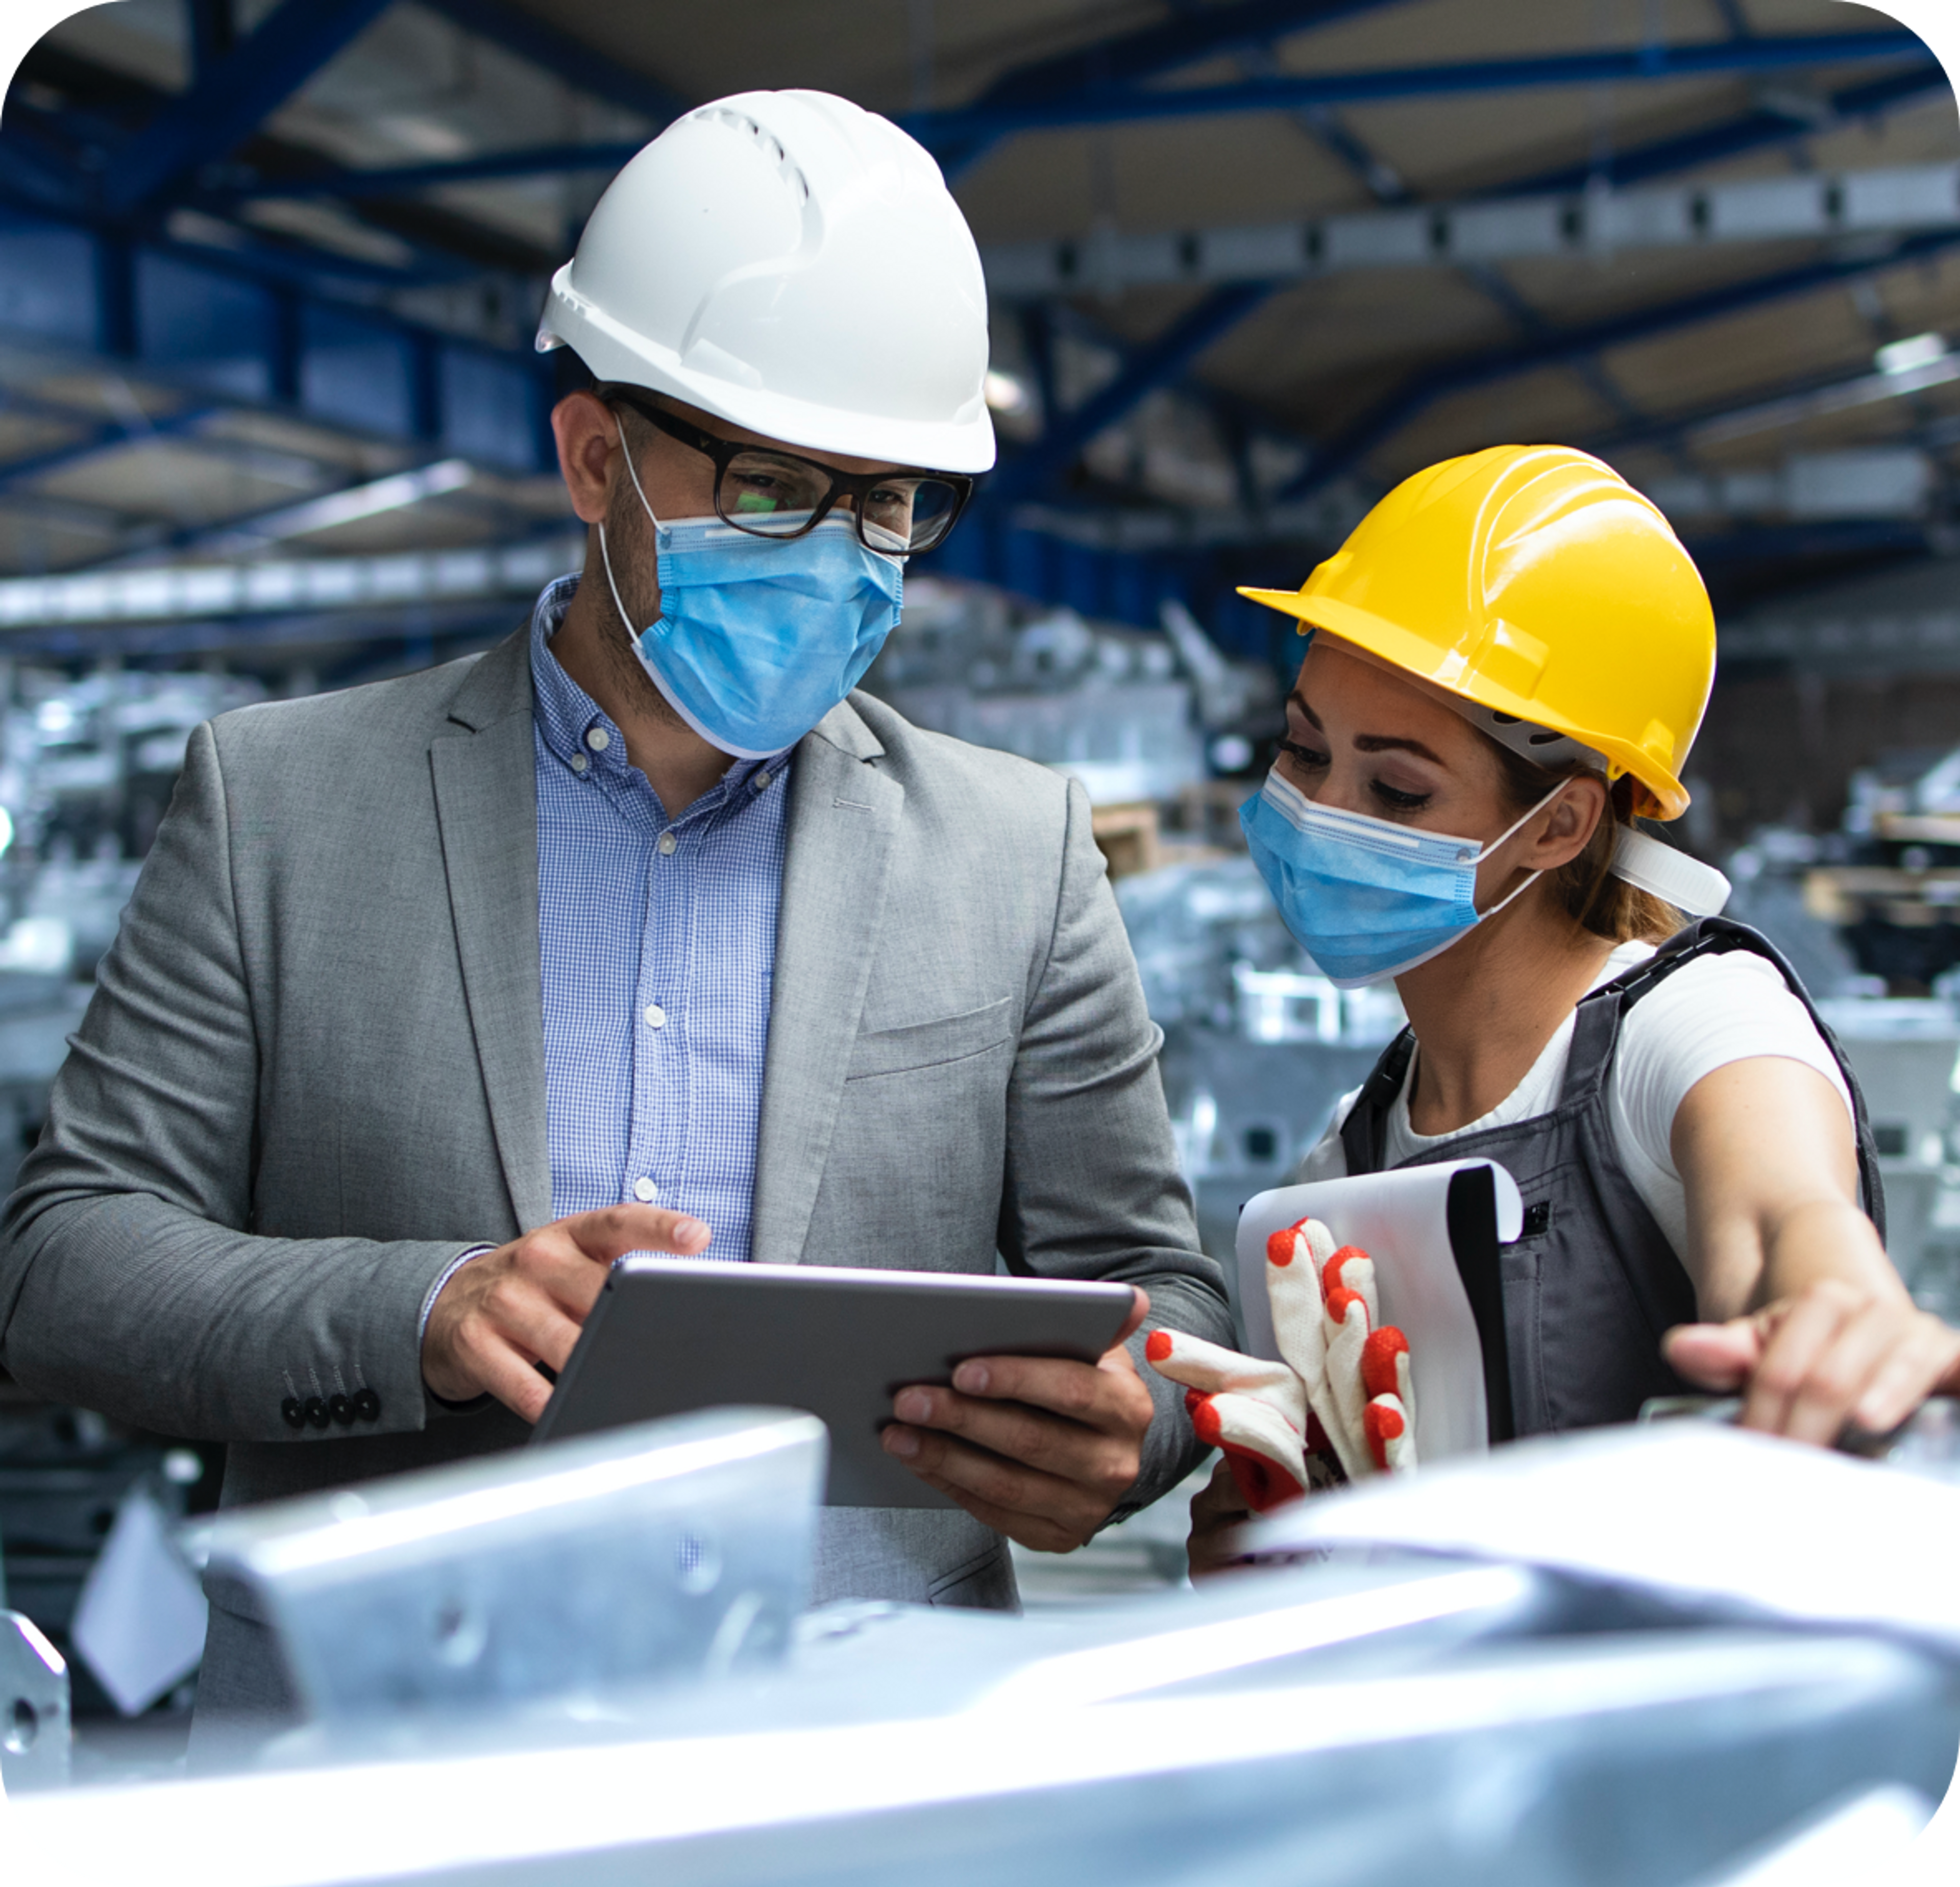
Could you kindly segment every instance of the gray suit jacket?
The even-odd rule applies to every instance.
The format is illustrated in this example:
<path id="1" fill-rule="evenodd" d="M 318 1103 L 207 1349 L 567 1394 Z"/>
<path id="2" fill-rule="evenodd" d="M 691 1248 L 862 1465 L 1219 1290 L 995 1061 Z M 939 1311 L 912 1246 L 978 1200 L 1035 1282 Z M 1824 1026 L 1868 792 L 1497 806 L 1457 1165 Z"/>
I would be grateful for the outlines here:
<path id="1" fill-rule="evenodd" d="M 180 782 L 54 1092 L 48 1126 L 8 1206 L 0 1260 L 0 1360 L 29 1389 L 164 1433 L 228 1441 L 227 1504 L 306 1491 L 519 1443 L 524 1426 L 498 1408 L 450 1415 L 425 1396 L 418 1316 L 430 1284 L 464 1247 L 506 1239 L 551 1217 L 539 961 L 533 717 L 526 633 L 480 657 L 368 688 L 228 714 L 196 732 Z M 1017 1272 L 1136 1281 L 1151 1293 L 1154 1321 L 1230 1341 L 1220 1275 L 1198 1252 L 1153 1061 L 1157 1044 L 1078 787 L 1039 767 L 920 731 L 861 694 L 834 711 L 796 751 L 757 1164 L 752 1248 L 757 1261 L 990 1272 L 998 1250 Z M 843 1510 L 827 1517 L 818 1594 L 1011 1605 L 1013 1577 L 1000 1537 L 962 1513 Z M 218 1596 L 201 1695 L 266 1702 L 265 1650 Z M 1195 1449 L 1178 1395 L 1147 1370 L 1160 1409 L 1132 1504 L 1147 1504 L 1188 1469 Z M 282 1404 L 365 1391 L 367 1421 L 294 1430 Z"/>

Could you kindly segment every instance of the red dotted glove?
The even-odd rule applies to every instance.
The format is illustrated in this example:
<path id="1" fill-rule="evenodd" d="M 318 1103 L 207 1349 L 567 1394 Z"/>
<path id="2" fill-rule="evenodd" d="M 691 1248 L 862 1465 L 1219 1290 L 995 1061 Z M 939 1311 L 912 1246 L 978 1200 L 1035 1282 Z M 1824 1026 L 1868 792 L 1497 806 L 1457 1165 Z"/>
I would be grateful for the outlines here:
<path id="1" fill-rule="evenodd" d="M 1381 1325 L 1373 1262 L 1358 1246 L 1337 1247 L 1324 1224 L 1306 1218 L 1268 1239 L 1266 1279 L 1275 1335 L 1284 1364 L 1249 1357 L 1175 1332 L 1153 1332 L 1145 1354 L 1160 1373 L 1187 1388 L 1186 1405 L 1200 1439 L 1223 1450 L 1247 1504 L 1258 1512 L 1297 1497 L 1308 1485 L 1307 1454 L 1332 1456 L 1349 1479 L 1414 1466 L 1414 1412 L 1407 1340 L 1399 1329 Z"/>
<path id="2" fill-rule="evenodd" d="M 1309 1414 L 1299 1376 L 1286 1364 L 1249 1357 L 1183 1333 L 1161 1329 L 1151 1332 L 1146 1345 L 1146 1357 L 1160 1374 L 1186 1388 L 1185 1405 L 1198 1440 L 1223 1452 L 1241 1493 L 1253 1512 L 1263 1512 L 1300 1497 L 1306 1490 Z"/>

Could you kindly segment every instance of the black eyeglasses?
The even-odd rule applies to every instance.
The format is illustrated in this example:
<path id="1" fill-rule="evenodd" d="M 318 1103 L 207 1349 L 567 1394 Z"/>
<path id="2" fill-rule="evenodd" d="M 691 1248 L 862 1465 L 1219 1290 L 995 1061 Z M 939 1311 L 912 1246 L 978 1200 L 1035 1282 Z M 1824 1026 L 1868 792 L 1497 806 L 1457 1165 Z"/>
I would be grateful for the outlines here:
<path id="1" fill-rule="evenodd" d="M 726 440 L 698 428 L 640 397 L 621 391 L 614 396 L 663 434 L 710 458 L 715 466 L 714 508 L 721 521 L 750 535 L 788 540 L 809 533 L 845 498 L 849 498 L 857 533 L 867 548 L 888 555 L 917 554 L 943 542 L 972 497 L 973 479 L 953 473 L 898 472 L 851 476 L 794 453 Z"/>

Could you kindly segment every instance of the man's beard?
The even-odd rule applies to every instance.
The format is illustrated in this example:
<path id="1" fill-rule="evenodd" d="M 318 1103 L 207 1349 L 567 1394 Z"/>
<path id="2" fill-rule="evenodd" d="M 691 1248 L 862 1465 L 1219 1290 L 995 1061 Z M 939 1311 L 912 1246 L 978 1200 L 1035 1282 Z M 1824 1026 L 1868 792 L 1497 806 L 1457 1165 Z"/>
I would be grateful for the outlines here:
<path id="1" fill-rule="evenodd" d="M 674 729 L 688 726 L 654 682 L 637 652 L 639 628 L 621 618 L 619 604 L 635 610 L 658 593 L 657 552 L 654 534 L 638 497 L 622 483 L 622 488 L 615 492 L 606 523 L 606 550 L 609 557 L 614 584 L 608 585 L 603 597 L 601 644 L 609 677 L 635 709 Z"/>

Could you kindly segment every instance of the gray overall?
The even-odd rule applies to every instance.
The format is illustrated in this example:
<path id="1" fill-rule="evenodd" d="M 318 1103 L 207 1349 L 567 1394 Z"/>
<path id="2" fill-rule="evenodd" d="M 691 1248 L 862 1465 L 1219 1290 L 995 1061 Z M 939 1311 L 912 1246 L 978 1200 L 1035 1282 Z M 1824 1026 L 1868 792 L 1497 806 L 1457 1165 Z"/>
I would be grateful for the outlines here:
<path id="1" fill-rule="evenodd" d="M 1763 956 L 1778 968 L 1836 1057 L 1853 1102 L 1862 1203 L 1883 1236 L 1884 1208 L 1876 1154 L 1862 1095 L 1845 1057 L 1790 966 L 1767 939 L 1740 923 L 1713 917 L 1692 924 L 1663 945 L 1655 956 L 1580 1001 L 1561 1097 L 1548 1114 L 1452 1139 L 1403 1163 L 1417 1166 L 1486 1157 L 1507 1167 L 1518 1184 L 1526 1209 L 1522 1236 L 1480 1254 L 1452 1217 L 1452 1239 L 1483 1340 L 1492 1440 L 1629 1421 L 1647 1399 L 1688 1389 L 1662 1359 L 1659 1341 L 1666 1329 L 1696 1317 L 1695 1293 L 1683 1266 L 1619 1163 L 1610 1127 L 1608 1081 L 1624 1016 L 1637 1001 L 1694 956 L 1741 949 Z M 1380 1171 L 1387 1114 L 1407 1075 L 1415 1038 L 1406 1029 L 1385 1050 L 1340 1130 L 1349 1174 Z"/>

